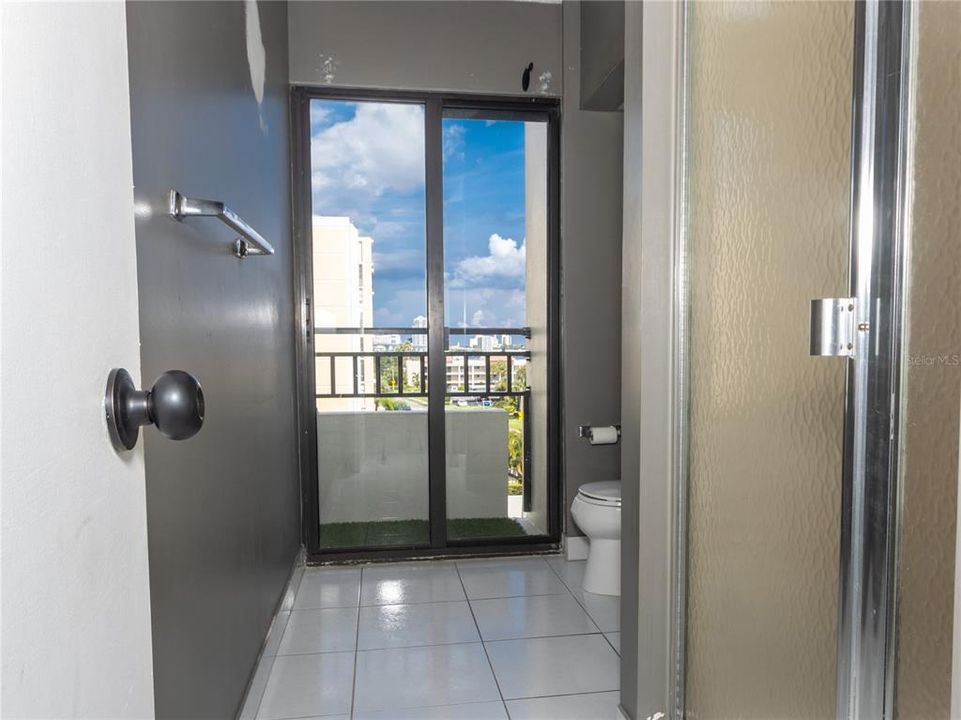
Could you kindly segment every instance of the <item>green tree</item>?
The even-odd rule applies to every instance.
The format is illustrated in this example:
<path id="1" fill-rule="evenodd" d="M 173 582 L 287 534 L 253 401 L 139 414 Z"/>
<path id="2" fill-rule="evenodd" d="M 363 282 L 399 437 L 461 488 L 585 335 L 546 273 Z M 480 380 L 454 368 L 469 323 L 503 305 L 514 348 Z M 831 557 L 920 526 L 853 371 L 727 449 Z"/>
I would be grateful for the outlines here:
<path id="1" fill-rule="evenodd" d="M 491 385 L 491 389 L 497 392 L 505 392 L 507 389 L 507 362 L 506 358 L 492 358 L 490 363 Z"/>
<path id="2" fill-rule="evenodd" d="M 527 388 L 527 381 L 526 372 L 527 368 L 526 364 L 515 366 L 513 384 L 513 388 L 516 390 L 523 390 Z"/>
<path id="3" fill-rule="evenodd" d="M 504 410 L 512 417 L 516 417 L 518 413 L 518 405 L 517 398 L 513 396 L 505 396 L 503 397 L 499 397 L 493 404 L 493 406 Z"/>
<path id="4" fill-rule="evenodd" d="M 380 374 L 381 392 L 396 392 L 398 387 L 398 365 L 396 357 L 385 356 L 380 359 Z"/>
<path id="5" fill-rule="evenodd" d="M 523 468 L 524 458 L 523 435 L 520 430 L 510 429 L 508 435 L 508 471 L 511 476 L 518 478 L 523 477 Z"/>

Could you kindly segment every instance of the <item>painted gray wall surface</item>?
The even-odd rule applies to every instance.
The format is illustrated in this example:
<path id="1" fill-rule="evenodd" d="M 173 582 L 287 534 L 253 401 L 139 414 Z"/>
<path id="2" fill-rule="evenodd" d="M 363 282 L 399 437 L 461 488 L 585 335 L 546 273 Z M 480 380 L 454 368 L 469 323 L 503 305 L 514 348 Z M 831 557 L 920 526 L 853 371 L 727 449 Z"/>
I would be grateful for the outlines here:
<path id="1" fill-rule="evenodd" d="M 620 478 L 620 448 L 616 446 L 591 446 L 577 435 L 578 424 L 607 425 L 620 423 L 621 328 L 622 172 L 622 145 L 623 119 L 621 114 L 580 110 L 580 2 L 564 2 L 563 9 L 565 74 L 561 141 L 562 349 L 562 424 L 566 494 L 565 507 L 567 534 L 580 535 L 568 512 L 578 488 L 582 483 Z"/>
<path id="2" fill-rule="evenodd" d="M 640 3 L 627 3 L 625 10 L 625 64 L 623 200 L 622 380 L 622 437 L 621 448 L 622 482 L 621 633 L 621 706 L 631 718 L 637 718 L 638 648 L 639 517 L 641 346 L 640 314 L 641 296 L 640 283 L 630 279 L 640 277 L 641 202 L 641 125 L 642 91 L 641 62 L 642 7 Z"/>
<path id="3" fill-rule="evenodd" d="M 522 94 L 521 76 L 528 63 L 533 61 L 532 92 L 550 95 L 560 95 L 562 70 L 561 31 L 561 5 L 552 3 L 507 2 L 413 1 L 292 2 L 289 7 L 290 45 L 290 81 L 295 84 L 349 87 L 449 91 L 485 94 Z M 547 91 L 542 93 L 538 79 L 546 71 L 552 75 Z"/>
<path id="4" fill-rule="evenodd" d="M 295 443 L 293 306 L 289 174 L 286 4 L 229 2 L 130 2 L 127 7 L 143 383 L 148 386 L 164 369 L 181 368 L 197 374 L 206 394 L 206 424 L 195 438 L 180 443 L 162 439 L 152 428 L 145 433 L 148 528 L 154 650 L 156 712 L 160 717 L 234 717 L 300 543 L 299 486 Z M 224 200 L 275 246 L 276 256 L 237 260 L 227 249 L 234 235 L 215 219 L 193 219 L 179 224 L 166 215 L 166 193 L 171 187 L 196 197 Z M 266 79 L 260 107 L 251 80 L 257 75 L 263 42 Z"/>
<path id="5" fill-rule="evenodd" d="M 592 0 L 581 4 L 581 107 L 594 110 L 616 110 L 622 107 L 624 97 L 624 44 L 625 0 Z"/>

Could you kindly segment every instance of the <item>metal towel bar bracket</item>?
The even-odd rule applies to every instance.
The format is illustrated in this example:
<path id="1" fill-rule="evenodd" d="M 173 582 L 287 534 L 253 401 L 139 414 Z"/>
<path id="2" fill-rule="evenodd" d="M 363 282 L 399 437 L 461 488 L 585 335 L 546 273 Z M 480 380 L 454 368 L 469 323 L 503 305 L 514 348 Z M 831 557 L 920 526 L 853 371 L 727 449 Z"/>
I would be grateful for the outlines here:
<path id="1" fill-rule="evenodd" d="M 221 202 L 201 199 L 189 198 L 173 189 L 169 191 L 169 216 L 181 221 L 189 217 L 215 217 L 241 235 L 233 242 L 234 253 L 239 259 L 252 255 L 274 255 L 274 249 L 264 238 L 245 221 Z"/>

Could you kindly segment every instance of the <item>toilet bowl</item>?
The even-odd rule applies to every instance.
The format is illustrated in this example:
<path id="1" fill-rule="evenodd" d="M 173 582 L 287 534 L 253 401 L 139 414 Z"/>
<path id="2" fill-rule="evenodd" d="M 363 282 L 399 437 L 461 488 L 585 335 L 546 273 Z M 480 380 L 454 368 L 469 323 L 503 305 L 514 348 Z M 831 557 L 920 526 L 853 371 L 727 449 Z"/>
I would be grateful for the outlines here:
<path id="1" fill-rule="evenodd" d="M 620 595 L 621 498 L 621 481 L 604 481 L 584 484 L 580 487 L 571 507 L 571 512 L 576 524 L 589 539 L 589 548 L 583 587 L 586 592 L 607 595 Z"/>

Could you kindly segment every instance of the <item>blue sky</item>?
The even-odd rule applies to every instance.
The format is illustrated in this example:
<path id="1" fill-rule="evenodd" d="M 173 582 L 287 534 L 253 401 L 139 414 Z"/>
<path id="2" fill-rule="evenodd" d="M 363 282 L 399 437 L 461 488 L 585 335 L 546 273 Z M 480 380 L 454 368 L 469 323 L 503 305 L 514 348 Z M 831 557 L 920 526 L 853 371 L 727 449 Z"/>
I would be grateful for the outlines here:
<path id="1" fill-rule="evenodd" d="M 422 107 L 417 105 L 311 100 L 312 211 L 318 215 L 347 215 L 361 232 L 374 238 L 374 313 L 377 326 L 409 326 L 414 316 L 426 314 L 424 142 Z M 524 123 L 445 118 L 444 123 L 444 212 L 447 324 L 477 326 L 525 325 L 524 268 Z"/>

